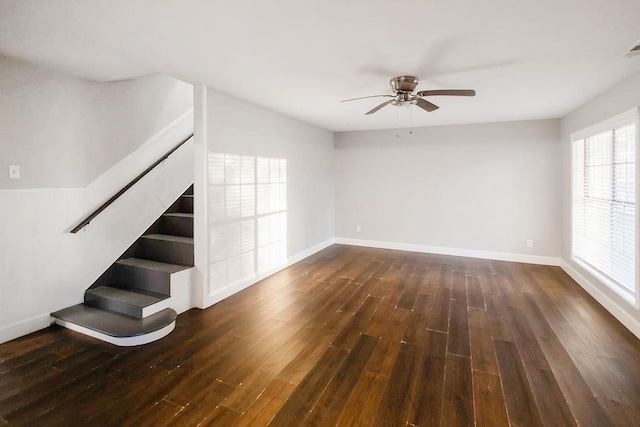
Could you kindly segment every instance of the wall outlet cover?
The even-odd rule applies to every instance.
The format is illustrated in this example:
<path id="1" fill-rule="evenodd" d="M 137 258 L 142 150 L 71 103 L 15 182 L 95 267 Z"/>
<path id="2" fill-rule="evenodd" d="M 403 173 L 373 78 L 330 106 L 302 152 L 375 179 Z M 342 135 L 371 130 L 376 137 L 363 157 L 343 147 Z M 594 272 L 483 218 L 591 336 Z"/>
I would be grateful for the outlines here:
<path id="1" fill-rule="evenodd" d="M 10 165 L 9 168 L 9 178 L 12 179 L 19 179 L 20 177 L 20 166 L 18 165 Z"/>

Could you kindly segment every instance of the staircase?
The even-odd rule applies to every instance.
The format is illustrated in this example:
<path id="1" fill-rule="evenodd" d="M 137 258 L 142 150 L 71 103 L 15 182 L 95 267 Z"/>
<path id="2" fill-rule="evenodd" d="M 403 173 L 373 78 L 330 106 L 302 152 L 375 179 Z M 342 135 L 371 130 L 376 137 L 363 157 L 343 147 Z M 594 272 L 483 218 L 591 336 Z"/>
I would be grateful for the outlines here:
<path id="1" fill-rule="evenodd" d="M 193 221 L 193 187 L 191 186 L 85 293 L 83 303 L 52 313 L 55 323 L 68 328 L 120 346 L 130 346 L 148 343 L 164 337 L 174 329 L 177 315 L 176 306 L 180 312 L 190 308 L 183 303 L 189 300 L 190 282 L 183 277 L 194 264 Z M 179 283 L 182 276 L 184 283 Z"/>

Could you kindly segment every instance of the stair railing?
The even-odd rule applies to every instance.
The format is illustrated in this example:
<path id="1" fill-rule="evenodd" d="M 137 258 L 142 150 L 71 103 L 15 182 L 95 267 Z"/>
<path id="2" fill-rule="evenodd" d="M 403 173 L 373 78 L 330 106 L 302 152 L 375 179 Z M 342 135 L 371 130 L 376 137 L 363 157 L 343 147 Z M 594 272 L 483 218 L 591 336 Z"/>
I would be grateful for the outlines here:
<path id="1" fill-rule="evenodd" d="M 131 181 L 94 211 L 69 232 L 72 233 L 76 233 L 86 226 L 96 217 L 122 195 L 145 176 L 152 170 L 166 159 L 191 138 L 193 137 L 193 133 L 187 137 L 171 149 L 155 162 Z"/>

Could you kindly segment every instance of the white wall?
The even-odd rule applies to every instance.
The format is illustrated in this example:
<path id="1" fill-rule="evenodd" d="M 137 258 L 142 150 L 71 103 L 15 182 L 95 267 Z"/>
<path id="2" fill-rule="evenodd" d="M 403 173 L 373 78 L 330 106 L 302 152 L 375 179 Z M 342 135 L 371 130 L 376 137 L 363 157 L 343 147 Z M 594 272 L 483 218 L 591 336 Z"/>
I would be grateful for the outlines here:
<path id="1" fill-rule="evenodd" d="M 246 156 L 250 158 L 262 158 L 285 159 L 287 164 L 286 233 L 286 263 L 301 256 L 316 247 L 329 244 L 334 236 L 333 218 L 334 204 L 333 133 L 213 90 L 208 89 L 206 102 L 208 111 L 206 141 L 209 160 L 209 183 L 213 182 L 212 157 L 218 153 Z M 243 277 L 240 281 L 220 280 L 220 275 L 208 274 L 208 288 L 205 292 L 204 305 L 208 305 L 255 282 L 266 273 L 257 271 L 252 275 Z M 210 184 L 207 217 L 211 233 L 215 207 L 219 205 L 219 193 L 212 193 L 214 185 Z M 219 258 L 220 242 L 210 233 L 208 249 L 209 269 Z"/>
<path id="2" fill-rule="evenodd" d="M 571 260 L 571 202 L 572 198 L 571 187 L 571 133 L 581 130 L 636 107 L 640 106 L 640 73 L 620 83 L 564 117 L 561 121 L 562 167 L 563 174 L 562 179 L 562 259 L 564 269 L 593 296 L 637 336 L 640 337 L 640 310 L 632 306 L 617 294 L 606 287 L 587 271 Z"/>
<path id="3" fill-rule="evenodd" d="M 71 188 L 84 187 L 192 107 L 192 86 L 166 76 L 150 76 L 128 81 L 98 83 L 55 72 L 27 63 L 0 56 L 0 160 L 0 188 Z M 18 180 L 8 180 L 8 165 L 20 165 L 22 178 Z"/>
<path id="4" fill-rule="evenodd" d="M 346 239 L 357 239 L 384 246 L 477 256 L 546 262 L 560 255 L 560 167 L 559 120 L 521 122 L 416 128 L 410 134 L 408 129 L 379 131 L 344 132 L 336 134 L 335 150 L 336 162 L 336 237 Z M 533 240 L 533 249 L 525 246 L 528 239 Z M 356 232 L 356 225 L 361 225 L 361 233 Z"/>

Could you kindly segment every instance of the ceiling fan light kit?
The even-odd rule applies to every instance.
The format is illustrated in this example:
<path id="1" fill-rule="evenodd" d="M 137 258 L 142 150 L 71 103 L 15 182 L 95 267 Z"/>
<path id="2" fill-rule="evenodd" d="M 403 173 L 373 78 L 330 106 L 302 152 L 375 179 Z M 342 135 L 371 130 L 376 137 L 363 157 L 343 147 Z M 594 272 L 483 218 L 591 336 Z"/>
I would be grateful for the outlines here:
<path id="1" fill-rule="evenodd" d="M 368 98 L 379 97 L 387 97 L 392 98 L 377 106 L 364 114 L 369 115 L 374 113 L 388 105 L 400 106 L 407 105 L 416 105 L 429 113 L 436 110 L 440 107 L 422 98 L 428 96 L 475 96 L 475 90 L 466 89 L 464 90 L 452 89 L 419 91 L 415 95 L 413 92 L 417 86 L 419 81 L 417 77 L 413 76 L 400 76 L 390 79 L 390 85 L 395 95 L 375 95 L 349 99 L 340 102 L 345 102 Z"/>

